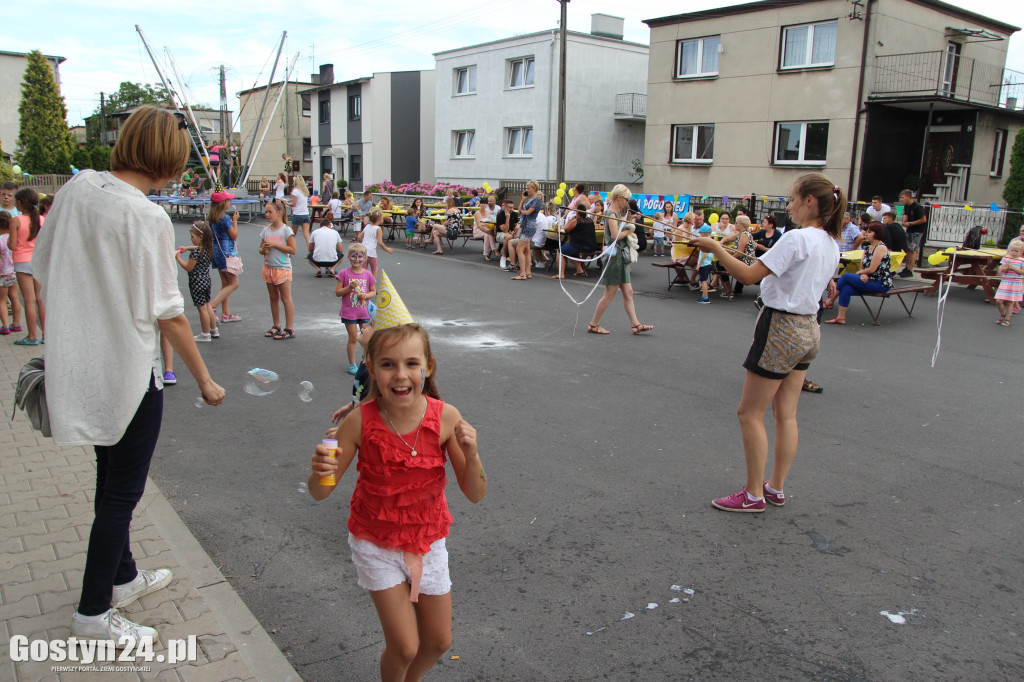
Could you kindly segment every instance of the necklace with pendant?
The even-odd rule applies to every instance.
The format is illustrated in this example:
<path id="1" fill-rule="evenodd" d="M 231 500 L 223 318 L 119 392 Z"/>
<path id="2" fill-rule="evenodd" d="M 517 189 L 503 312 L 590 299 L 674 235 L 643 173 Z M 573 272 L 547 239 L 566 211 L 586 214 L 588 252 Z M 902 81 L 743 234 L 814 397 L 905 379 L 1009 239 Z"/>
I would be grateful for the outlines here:
<path id="1" fill-rule="evenodd" d="M 391 428 L 395 434 L 411 451 L 411 456 L 416 457 L 418 454 L 416 448 L 423 422 L 429 403 L 425 401 L 426 403 L 417 428 L 413 444 L 411 445 L 406 441 L 398 431 L 386 409 L 381 402 L 381 409 Z"/>

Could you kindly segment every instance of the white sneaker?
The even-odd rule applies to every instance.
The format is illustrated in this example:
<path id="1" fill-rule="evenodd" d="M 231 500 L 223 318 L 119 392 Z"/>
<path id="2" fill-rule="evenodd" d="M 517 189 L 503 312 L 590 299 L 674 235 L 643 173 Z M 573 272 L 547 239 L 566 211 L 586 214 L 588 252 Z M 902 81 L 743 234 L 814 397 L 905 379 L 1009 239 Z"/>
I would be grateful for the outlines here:
<path id="1" fill-rule="evenodd" d="M 114 586 L 111 602 L 112 607 L 119 608 L 132 603 L 141 597 L 167 586 L 173 578 L 173 572 L 169 569 L 161 569 L 155 570 L 139 569 L 137 577 L 132 582 Z"/>
<path id="2" fill-rule="evenodd" d="M 150 638 L 154 643 L 158 641 L 158 634 L 156 629 L 135 623 L 120 615 L 117 610 L 112 608 L 98 619 L 91 622 L 83 622 L 79 620 L 80 616 L 76 613 L 72 618 L 71 635 L 81 639 L 113 641 L 115 647 L 123 647 L 127 645 L 127 641 L 121 638 L 133 638 L 137 643 L 144 638 Z"/>
<path id="3" fill-rule="evenodd" d="M 198 343 L 211 342 L 212 339 L 211 334 L 207 333 L 207 334 L 200 333 L 200 334 L 194 336 L 194 340 Z"/>
<path id="4" fill-rule="evenodd" d="M 215 327 L 215 328 L 211 329 L 210 336 L 215 339 L 220 338 L 220 334 L 219 329 Z"/>
<path id="5" fill-rule="evenodd" d="M 507 258 L 505 257 L 501 257 L 499 262 L 499 266 L 502 270 L 506 270 L 507 268 Z"/>

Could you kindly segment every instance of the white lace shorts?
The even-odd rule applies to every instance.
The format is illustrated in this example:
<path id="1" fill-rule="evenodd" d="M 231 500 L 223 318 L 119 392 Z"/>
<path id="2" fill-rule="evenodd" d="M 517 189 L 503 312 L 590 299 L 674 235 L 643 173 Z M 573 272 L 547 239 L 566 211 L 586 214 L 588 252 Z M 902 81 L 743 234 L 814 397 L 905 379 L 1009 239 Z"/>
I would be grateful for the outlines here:
<path id="1" fill-rule="evenodd" d="M 411 576 L 403 552 L 382 548 L 369 541 L 357 538 L 349 532 L 348 541 L 351 551 L 351 558 L 357 573 L 357 582 L 360 587 L 372 591 L 379 591 L 391 588 L 404 582 L 411 582 Z M 423 572 L 420 584 L 420 594 L 435 596 L 447 594 L 451 590 L 451 586 L 445 537 L 432 542 L 430 551 L 423 556 Z"/>

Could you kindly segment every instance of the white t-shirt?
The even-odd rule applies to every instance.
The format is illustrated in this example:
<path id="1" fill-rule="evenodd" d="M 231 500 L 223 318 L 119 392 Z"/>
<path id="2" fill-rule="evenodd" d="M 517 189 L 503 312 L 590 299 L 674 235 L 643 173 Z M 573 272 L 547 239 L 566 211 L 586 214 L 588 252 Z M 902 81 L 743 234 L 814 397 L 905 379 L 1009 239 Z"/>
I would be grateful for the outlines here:
<path id="1" fill-rule="evenodd" d="M 291 195 L 296 201 L 295 205 L 292 209 L 292 214 L 301 216 L 309 214 L 308 201 L 308 197 L 297 188 L 293 188 Z"/>
<path id="2" fill-rule="evenodd" d="M 555 216 L 549 216 L 542 214 L 537 217 L 536 224 L 536 231 L 532 239 L 533 245 L 539 248 L 545 244 L 546 239 L 551 236 L 546 232 L 553 227 L 556 220 Z"/>
<path id="3" fill-rule="evenodd" d="M 817 313 L 821 297 L 839 262 L 839 247 L 832 237 L 822 229 L 808 227 L 787 231 L 771 249 L 758 258 L 771 272 L 761 283 L 761 297 L 765 305 L 775 309 L 792 313 L 808 315 Z"/>
<path id="4" fill-rule="evenodd" d="M 336 198 L 332 198 L 328 203 L 333 216 L 337 219 L 342 209 L 342 204 L 341 200 Z"/>
<path id="5" fill-rule="evenodd" d="M 313 256 L 313 260 L 322 263 L 332 263 L 338 260 L 340 257 L 337 247 L 341 242 L 341 238 L 339 234 L 333 227 L 321 226 L 312 232 L 310 238 L 314 245 Z"/>
<path id="6" fill-rule="evenodd" d="M 377 258 L 378 235 L 381 230 L 381 226 L 369 223 L 362 229 L 362 244 L 366 247 L 367 253 L 367 258 Z"/>
<path id="7" fill-rule="evenodd" d="M 278 179 L 274 186 L 275 194 L 275 198 L 279 200 L 283 200 L 285 196 L 286 184 Z"/>
<path id="8" fill-rule="evenodd" d="M 184 313 L 184 301 L 178 287 L 174 253 L 174 231 L 168 214 L 134 187 L 105 172 L 82 170 L 61 189 L 38 237 L 33 256 L 33 271 L 49 313 L 46 331 L 46 393 L 54 442 L 61 445 L 113 445 L 121 439 L 154 377 L 157 388 L 162 387 L 162 366 L 158 320 L 170 320 Z"/>
<path id="9" fill-rule="evenodd" d="M 874 222 L 882 222 L 882 218 L 883 214 L 892 211 L 891 207 L 883 202 L 878 210 L 874 209 L 873 205 L 868 206 L 865 212 L 869 214 Z"/>

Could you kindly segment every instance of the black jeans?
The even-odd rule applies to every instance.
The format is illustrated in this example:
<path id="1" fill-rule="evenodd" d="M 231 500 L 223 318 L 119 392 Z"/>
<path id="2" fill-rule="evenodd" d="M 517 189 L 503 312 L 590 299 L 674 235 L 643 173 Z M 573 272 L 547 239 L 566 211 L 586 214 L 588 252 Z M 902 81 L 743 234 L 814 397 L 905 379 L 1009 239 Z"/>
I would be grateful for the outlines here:
<path id="1" fill-rule="evenodd" d="M 78 611 L 83 616 L 101 615 L 110 609 L 113 586 L 133 581 L 138 574 L 130 548 L 129 530 L 133 512 L 143 493 L 151 461 L 158 438 L 162 419 L 163 395 L 151 378 L 150 387 L 120 441 L 112 446 L 94 446 L 97 459 L 97 480 L 94 504 L 95 516 L 90 535 L 81 595 Z"/>

